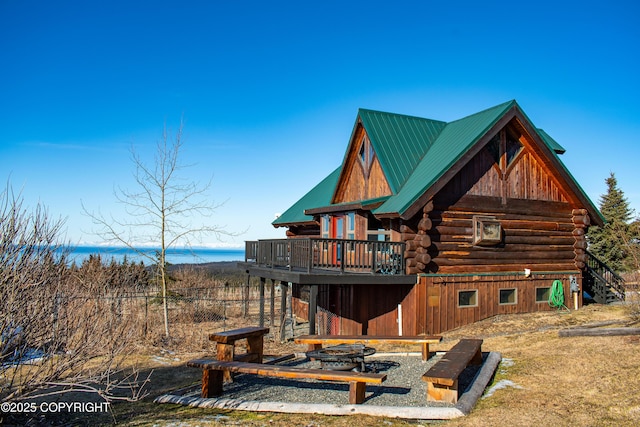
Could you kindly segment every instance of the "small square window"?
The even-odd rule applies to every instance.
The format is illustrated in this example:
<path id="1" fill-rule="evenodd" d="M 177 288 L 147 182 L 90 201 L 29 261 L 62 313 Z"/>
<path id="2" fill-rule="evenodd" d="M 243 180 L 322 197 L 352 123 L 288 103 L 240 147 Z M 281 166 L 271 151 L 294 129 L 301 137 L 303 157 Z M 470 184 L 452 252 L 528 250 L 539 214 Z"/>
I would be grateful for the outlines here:
<path id="1" fill-rule="evenodd" d="M 473 219 L 473 226 L 474 230 L 473 243 L 475 245 L 496 245 L 502 242 L 502 231 L 500 222 L 494 217 L 474 216 Z"/>
<path id="2" fill-rule="evenodd" d="M 502 305 L 506 305 L 517 304 L 517 290 L 513 288 L 511 289 L 500 289 L 499 292 L 499 304 Z"/>
<path id="3" fill-rule="evenodd" d="M 470 290 L 466 291 L 458 291 L 458 307 L 474 307 L 478 305 L 478 295 L 477 297 L 478 291 L 476 290 Z"/>
<path id="4" fill-rule="evenodd" d="M 536 301 L 537 303 L 548 302 L 550 294 L 550 288 L 548 287 L 545 287 L 541 288 L 536 288 Z"/>

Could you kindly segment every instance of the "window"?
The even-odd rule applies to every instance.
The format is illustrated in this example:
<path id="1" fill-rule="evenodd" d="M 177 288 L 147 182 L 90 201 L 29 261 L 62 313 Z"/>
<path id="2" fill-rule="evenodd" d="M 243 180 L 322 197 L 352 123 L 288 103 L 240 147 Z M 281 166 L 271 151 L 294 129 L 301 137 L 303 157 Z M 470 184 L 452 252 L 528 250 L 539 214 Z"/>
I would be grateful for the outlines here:
<path id="1" fill-rule="evenodd" d="M 366 166 L 367 161 L 366 142 L 366 138 L 363 138 L 362 140 L 360 149 L 359 154 L 360 159 L 362 163 L 362 164 Z"/>
<path id="2" fill-rule="evenodd" d="M 374 217 L 370 215 L 368 219 L 368 224 L 366 234 L 366 239 L 369 241 L 373 241 L 386 242 L 391 241 L 391 231 L 384 228 L 382 222 Z"/>
<path id="3" fill-rule="evenodd" d="M 487 147 L 492 157 L 496 164 L 500 164 L 500 156 L 501 158 L 500 151 L 500 133 L 499 133 L 493 137 L 488 144 Z"/>
<path id="4" fill-rule="evenodd" d="M 330 219 L 329 215 L 323 215 L 321 219 L 321 238 L 329 238 Z"/>
<path id="5" fill-rule="evenodd" d="M 491 139 L 487 145 L 488 150 L 495 162 L 501 170 L 505 171 L 512 163 L 524 148 L 523 144 L 519 140 L 519 138 L 514 135 L 512 130 L 507 129 L 503 129 Z M 504 136 L 504 145 L 502 144 L 503 140 Z M 503 161 L 503 155 L 505 156 Z"/>
<path id="6" fill-rule="evenodd" d="M 499 304 L 502 305 L 510 305 L 517 304 L 517 290 L 514 288 L 510 289 L 500 289 L 499 292 Z"/>
<path id="7" fill-rule="evenodd" d="M 373 147 L 369 139 L 364 135 L 361 141 L 361 145 L 359 151 L 359 158 L 360 160 L 366 175 L 368 175 L 374 160 L 375 154 Z"/>
<path id="8" fill-rule="evenodd" d="M 473 245 L 498 245 L 502 240 L 502 232 L 500 222 L 495 217 L 479 216 L 473 216 L 473 226 L 474 230 L 473 241 Z"/>
<path id="9" fill-rule="evenodd" d="M 458 307 L 476 307 L 478 304 L 478 290 L 466 290 L 464 291 L 458 291 Z"/>
<path id="10" fill-rule="evenodd" d="M 347 215 L 347 239 L 355 240 L 355 213 L 350 211 Z"/>
<path id="11" fill-rule="evenodd" d="M 524 146 L 517 139 L 512 137 L 509 133 L 507 133 L 506 150 L 506 155 L 507 167 L 510 166 L 513 161 L 522 150 Z"/>
<path id="12" fill-rule="evenodd" d="M 550 288 L 548 287 L 544 287 L 540 288 L 536 288 L 536 303 L 547 303 L 549 299 L 550 293 Z"/>

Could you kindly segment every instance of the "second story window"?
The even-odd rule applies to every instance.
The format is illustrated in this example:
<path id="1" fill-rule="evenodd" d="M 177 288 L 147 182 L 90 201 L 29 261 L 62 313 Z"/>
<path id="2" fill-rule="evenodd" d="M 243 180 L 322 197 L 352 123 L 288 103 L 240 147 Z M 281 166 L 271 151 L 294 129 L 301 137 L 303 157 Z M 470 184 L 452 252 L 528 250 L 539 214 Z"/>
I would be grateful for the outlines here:
<path id="1" fill-rule="evenodd" d="M 330 220 L 330 219 L 329 215 L 323 215 L 321 219 L 321 238 L 329 238 Z"/>
<path id="2" fill-rule="evenodd" d="M 366 135 L 362 137 L 359 152 L 359 158 L 360 160 L 366 175 L 368 175 L 375 156 L 375 153 L 371 144 L 370 140 L 369 140 Z"/>
<path id="3" fill-rule="evenodd" d="M 346 238 L 349 239 L 354 240 L 355 238 L 355 213 L 350 211 L 347 215 L 347 233 Z"/>

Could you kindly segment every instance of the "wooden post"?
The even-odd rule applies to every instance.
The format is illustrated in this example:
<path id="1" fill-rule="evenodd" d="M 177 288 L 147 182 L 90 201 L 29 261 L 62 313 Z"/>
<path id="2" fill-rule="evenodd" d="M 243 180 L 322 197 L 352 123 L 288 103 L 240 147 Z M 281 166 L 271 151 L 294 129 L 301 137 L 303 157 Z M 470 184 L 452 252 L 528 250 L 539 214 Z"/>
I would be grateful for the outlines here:
<path id="1" fill-rule="evenodd" d="M 285 341 L 285 331 L 286 317 L 287 297 L 288 285 L 283 281 L 280 282 L 281 294 L 281 303 L 280 310 L 281 308 L 280 321 L 280 341 L 283 342 Z"/>
<path id="2" fill-rule="evenodd" d="M 273 328 L 275 324 L 275 279 L 271 279 L 270 300 L 270 320 L 269 325 Z"/>
<path id="3" fill-rule="evenodd" d="M 349 390 L 349 404 L 360 404 L 364 402 L 365 396 L 366 387 L 366 383 L 362 382 L 352 381 L 351 380 Z"/>
<path id="4" fill-rule="evenodd" d="M 247 272 L 246 283 L 244 290 L 244 298 L 243 311 L 243 315 L 246 319 L 247 315 L 248 317 L 249 309 L 250 285 L 250 279 L 251 277 Z"/>
<path id="5" fill-rule="evenodd" d="M 320 285 L 310 285 L 309 308 L 309 335 L 315 335 L 316 331 L 315 327 L 316 319 L 317 306 L 318 286 Z"/>
<path id="6" fill-rule="evenodd" d="M 260 327 L 264 327 L 265 304 L 264 298 L 265 296 L 265 286 L 266 278 L 262 277 L 260 279 L 260 293 L 259 314 L 259 325 Z"/>

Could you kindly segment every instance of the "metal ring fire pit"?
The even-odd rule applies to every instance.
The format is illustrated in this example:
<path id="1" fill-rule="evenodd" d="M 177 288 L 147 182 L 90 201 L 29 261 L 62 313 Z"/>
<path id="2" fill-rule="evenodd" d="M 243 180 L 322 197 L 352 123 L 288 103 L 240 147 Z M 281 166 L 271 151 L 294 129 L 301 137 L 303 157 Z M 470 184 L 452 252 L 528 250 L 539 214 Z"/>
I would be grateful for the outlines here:
<path id="1" fill-rule="evenodd" d="M 328 347 L 306 352 L 307 357 L 321 361 L 321 368 L 329 370 L 353 370 L 363 372 L 366 370 L 364 360 L 365 356 L 369 356 L 374 354 L 376 350 L 370 347 L 366 347 L 361 344 L 343 344 L 335 346 Z"/>

